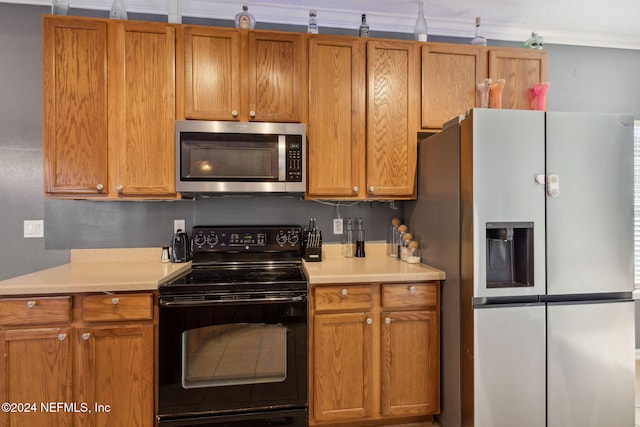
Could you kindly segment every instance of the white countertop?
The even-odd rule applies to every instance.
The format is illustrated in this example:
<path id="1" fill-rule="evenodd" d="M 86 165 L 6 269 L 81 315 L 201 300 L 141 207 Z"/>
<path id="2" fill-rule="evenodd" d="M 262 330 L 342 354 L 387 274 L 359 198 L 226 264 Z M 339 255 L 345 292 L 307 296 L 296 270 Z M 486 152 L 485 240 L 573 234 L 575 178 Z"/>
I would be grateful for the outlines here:
<path id="1" fill-rule="evenodd" d="M 334 283 L 356 283 L 361 282 L 365 283 L 380 282 L 406 282 L 440 280 L 444 280 L 446 276 L 444 271 L 422 264 L 411 264 L 389 256 L 386 252 L 386 243 L 372 243 L 365 246 L 366 257 L 360 258 L 346 258 L 342 256 L 342 246 L 338 244 L 323 244 L 323 260 L 319 262 L 304 262 L 304 266 L 307 273 L 310 285 Z"/>
<path id="2" fill-rule="evenodd" d="M 85 292 L 104 292 L 127 291 L 156 290 L 160 284 L 165 283 L 187 271 L 191 268 L 191 262 L 183 263 L 164 263 L 160 262 L 161 254 L 161 248 L 128 248 L 124 249 L 85 249 L 71 250 L 71 259 L 70 263 L 28 274 L 5 280 L 0 282 L 0 295 L 80 293 Z"/>

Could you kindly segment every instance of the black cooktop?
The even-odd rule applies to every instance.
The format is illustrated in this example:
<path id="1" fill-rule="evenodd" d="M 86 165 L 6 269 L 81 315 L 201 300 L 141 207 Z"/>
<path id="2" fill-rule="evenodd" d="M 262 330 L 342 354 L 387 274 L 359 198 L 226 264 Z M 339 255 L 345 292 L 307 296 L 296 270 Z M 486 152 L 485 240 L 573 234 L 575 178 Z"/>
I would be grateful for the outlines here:
<path id="1" fill-rule="evenodd" d="M 301 228 L 297 226 L 257 226 L 235 227 L 195 226 L 192 233 L 193 252 L 192 271 L 158 288 L 161 294 L 220 292 L 272 291 L 288 290 L 307 290 L 307 279 L 302 268 L 301 255 Z"/>

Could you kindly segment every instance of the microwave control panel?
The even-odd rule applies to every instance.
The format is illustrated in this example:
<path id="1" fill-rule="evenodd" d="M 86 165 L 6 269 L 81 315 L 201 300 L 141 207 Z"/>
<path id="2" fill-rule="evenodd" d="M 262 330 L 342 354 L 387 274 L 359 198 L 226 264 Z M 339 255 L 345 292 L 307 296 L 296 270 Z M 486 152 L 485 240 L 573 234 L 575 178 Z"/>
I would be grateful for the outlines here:
<path id="1" fill-rule="evenodd" d="M 287 160 L 286 169 L 286 180 L 289 182 L 301 182 L 303 169 L 302 160 L 303 159 L 302 152 L 302 146 L 303 142 L 301 136 L 287 135 L 286 138 L 286 156 Z"/>

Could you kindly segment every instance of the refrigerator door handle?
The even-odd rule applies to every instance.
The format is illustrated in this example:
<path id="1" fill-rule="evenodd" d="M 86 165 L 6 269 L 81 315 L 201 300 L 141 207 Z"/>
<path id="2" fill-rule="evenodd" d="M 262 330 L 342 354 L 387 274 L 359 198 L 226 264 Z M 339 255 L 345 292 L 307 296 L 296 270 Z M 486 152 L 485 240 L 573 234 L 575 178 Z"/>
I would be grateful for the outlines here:
<path id="1" fill-rule="evenodd" d="M 552 197 L 556 197 L 559 196 L 560 191 L 559 184 L 559 180 L 560 180 L 559 176 L 554 174 L 550 174 L 547 178 L 547 192 L 548 196 Z"/>
<path id="2" fill-rule="evenodd" d="M 546 176 L 543 174 L 538 174 L 540 175 L 536 175 L 535 180 L 538 184 L 544 185 L 545 184 L 545 180 Z"/>

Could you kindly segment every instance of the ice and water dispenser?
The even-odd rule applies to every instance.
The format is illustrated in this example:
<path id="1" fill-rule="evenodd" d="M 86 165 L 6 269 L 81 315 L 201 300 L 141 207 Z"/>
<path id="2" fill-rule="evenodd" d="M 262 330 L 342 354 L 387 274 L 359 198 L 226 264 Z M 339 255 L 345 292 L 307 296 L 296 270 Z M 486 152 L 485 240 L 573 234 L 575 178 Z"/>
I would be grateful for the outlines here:
<path id="1" fill-rule="evenodd" d="M 534 286 L 533 222 L 492 222 L 486 224 L 486 288 L 502 288 Z"/>

